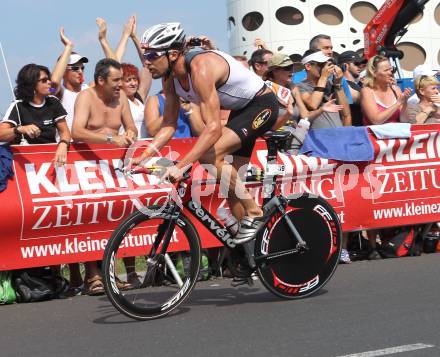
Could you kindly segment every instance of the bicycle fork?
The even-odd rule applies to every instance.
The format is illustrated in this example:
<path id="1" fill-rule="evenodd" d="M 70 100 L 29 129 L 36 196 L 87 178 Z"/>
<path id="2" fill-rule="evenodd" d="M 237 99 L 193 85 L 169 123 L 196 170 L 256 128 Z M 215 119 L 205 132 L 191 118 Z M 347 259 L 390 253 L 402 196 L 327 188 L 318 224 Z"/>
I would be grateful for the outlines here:
<path id="1" fill-rule="evenodd" d="M 173 234 L 180 211 L 180 209 L 176 203 L 165 208 L 164 212 L 161 212 L 160 216 L 162 216 L 166 219 L 166 224 L 163 224 L 158 227 L 157 235 L 154 241 L 147 260 L 148 267 L 152 271 L 154 277 L 154 272 L 164 264 L 166 265 L 179 286 L 180 287 L 184 284 L 180 277 L 173 262 L 172 261 L 168 253 L 166 253 Z M 146 274 L 144 281 L 142 285 L 148 284 L 148 274 Z M 159 254 L 156 253 L 162 243 L 162 245 Z M 163 261 L 159 258 L 164 257 Z"/>

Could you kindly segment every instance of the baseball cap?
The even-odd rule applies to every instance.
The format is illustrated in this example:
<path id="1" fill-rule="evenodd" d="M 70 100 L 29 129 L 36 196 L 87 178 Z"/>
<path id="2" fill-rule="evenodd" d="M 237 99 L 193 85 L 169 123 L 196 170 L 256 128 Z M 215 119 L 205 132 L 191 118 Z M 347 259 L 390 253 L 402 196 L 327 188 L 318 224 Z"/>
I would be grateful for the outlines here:
<path id="1" fill-rule="evenodd" d="M 318 52 L 315 52 L 306 56 L 304 56 L 301 62 L 304 64 L 311 62 L 324 63 L 330 60 L 331 60 L 331 58 L 327 56 L 321 51 L 316 51 Z"/>
<path id="2" fill-rule="evenodd" d="M 84 63 L 88 63 L 89 59 L 85 57 L 80 55 L 80 54 L 73 52 L 72 53 L 69 58 L 68 65 L 71 65 L 76 63 L 80 61 Z"/>
<path id="3" fill-rule="evenodd" d="M 272 57 L 268 62 L 268 66 L 269 68 L 278 67 L 287 67 L 293 65 L 293 62 L 288 55 L 281 53 L 274 53 Z"/>
<path id="4" fill-rule="evenodd" d="M 414 67 L 416 68 L 413 71 L 413 77 L 415 80 L 418 76 L 425 75 L 430 76 L 434 76 L 440 71 L 436 70 L 432 70 L 428 65 L 424 64 Z"/>
<path id="5" fill-rule="evenodd" d="M 351 62 L 357 64 L 363 64 L 367 63 L 367 59 L 364 58 L 360 56 L 357 52 L 351 51 L 346 51 L 341 53 L 338 57 L 337 61 L 338 65 L 345 63 L 349 63 Z"/>

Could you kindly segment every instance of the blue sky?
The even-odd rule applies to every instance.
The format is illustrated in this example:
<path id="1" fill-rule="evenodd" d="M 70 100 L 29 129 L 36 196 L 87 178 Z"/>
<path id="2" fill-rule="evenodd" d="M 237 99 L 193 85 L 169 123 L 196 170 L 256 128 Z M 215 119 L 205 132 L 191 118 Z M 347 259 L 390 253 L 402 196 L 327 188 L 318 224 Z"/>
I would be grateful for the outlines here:
<path id="1" fill-rule="evenodd" d="M 96 17 L 103 17 L 108 23 L 108 38 L 113 48 L 117 45 L 124 24 L 130 15 L 136 14 L 138 19 L 137 33 L 139 37 L 146 27 L 162 22 L 180 21 L 189 35 L 207 35 L 223 50 L 228 50 L 226 0 L 193 0 L 187 1 L 169 0 L 165 1 L 131 0 L 118 1 L 114 0 L 78 0 L 69 2 L 62 0 L 1 0 L 2 16 L 0 24 L 0 38 L 5 54 L 12 82 L 15 83 L 16 75 L 21 67 L 30 62 L 48 66 L 52 70 L 56 60 L 64 48 L 59 38 L 59 27 L 64 26 L 66 35 L 74 42 L 75 51 L 89 58 L 90 62 L 86 68 L 86 81 L 92 80 L 94 65 L 103 55 L 97 37 Z M 0 57 L 0 112 L 2 117 L 13 98 L 7 78 L 3 60 Z M 129 43 L 124 61 L 139 65 L 139 60 L 133 46 Z M 161 87 L 159 83 L 155 83 L 152 88 L 156 90 Z"/>

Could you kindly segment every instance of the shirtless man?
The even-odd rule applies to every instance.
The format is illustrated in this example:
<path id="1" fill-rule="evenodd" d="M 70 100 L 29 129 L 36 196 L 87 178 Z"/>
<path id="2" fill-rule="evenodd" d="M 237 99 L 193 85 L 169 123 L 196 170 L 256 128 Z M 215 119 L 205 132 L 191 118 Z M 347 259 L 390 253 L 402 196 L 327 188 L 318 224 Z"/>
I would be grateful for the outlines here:
<path id="1" fill-rule="evenodd" d="M 128 100 L 125 94 L 121 89 L 122 83 L 122 72 L 120 63 L 112 59 L 103 59 L 97 63 L 94 76 L 95 86 L 82 91 L 78 95 L 75 104 L 74 117 L 72 129 L 72 136 L 73 140 L 87 143 L 105 143 L 114 144 L 120 147 L 125 147 L 130 145 L 136 140 L 137 134 L 137 130 L 131 115 Z M 85 279 L 86 283 L 85 289 L 87 294 L 92 295 L 102 294 L 104 292 L 101 275 L 96 261 L 85 263 L 86 271 L 86 275 Z M 122 282 L 118 282 L 120 289 L 128 288 L 127 283 Z M 121 135 L 118 134 L 122 124 L 126 132 Z"/>
<path id="2" fill-rule="evenodd" d="M 89 88 L 83 91 L 79 94 L 75 103 L 75 111 L 72 129 L 72 137 L 74 141 L 90 143 L 105 143 L 114 144 L 120 147 L 126 147 L 133 143 L 137 136 L 137 130 L 132 118 L 127 98 L 125 94 L 121 89 L 122 83 L 122 72 L 120 63 L 112 59 L 102 59 L 96 65 L 94 76 L 95 87 Z M 117 135 L 122 124 L 126 132 L 122 135 Z"/>

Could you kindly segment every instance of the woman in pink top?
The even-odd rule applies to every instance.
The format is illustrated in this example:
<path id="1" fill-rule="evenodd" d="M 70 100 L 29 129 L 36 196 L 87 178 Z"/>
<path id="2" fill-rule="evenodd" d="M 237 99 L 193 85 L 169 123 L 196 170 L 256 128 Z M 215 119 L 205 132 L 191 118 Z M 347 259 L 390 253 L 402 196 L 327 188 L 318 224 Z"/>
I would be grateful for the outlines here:
<path id="1" fill-rule="evenodd" d="M 393 69 L 388 59 L 383 56 L 374 56 L 368 61 L 366 69 L 366 76 L 363 83 L 363 87 L 361 91 L 361 106 L 363 114 L 363 125 L 373 125 L 389 123 L 398 123 L 401 110 L 405 108 L 407 100 L 411 94 L 411 89 L 407 88 L 402 93 L 398 86 L 395 85 L 395 80 L 393 74 Z"/>
<path id="2" fill-rule="evenodd" d="M 378 125 L 388 123 L 399 123 L 400 112 L 405 110 L 407 101 L 411 94 L 411 89 L 407 88 L 402 92 L 395 84 L 395 80 L 393 74 L 393 70 L 388 58 L 381 56 L 374 56 L 368 62 L 366 68 L 366 76 L 363 82 L 363 87 L 361 90 L 361 107 L 363 114 L 363 125 Z M 369 244 L 369 250 L 368 259 L 372 260 L 381 258 L 376 248 L 376 241 L 377 235 L 381 236 L 381 230 L 368 230 L 367 233 Z"/>

